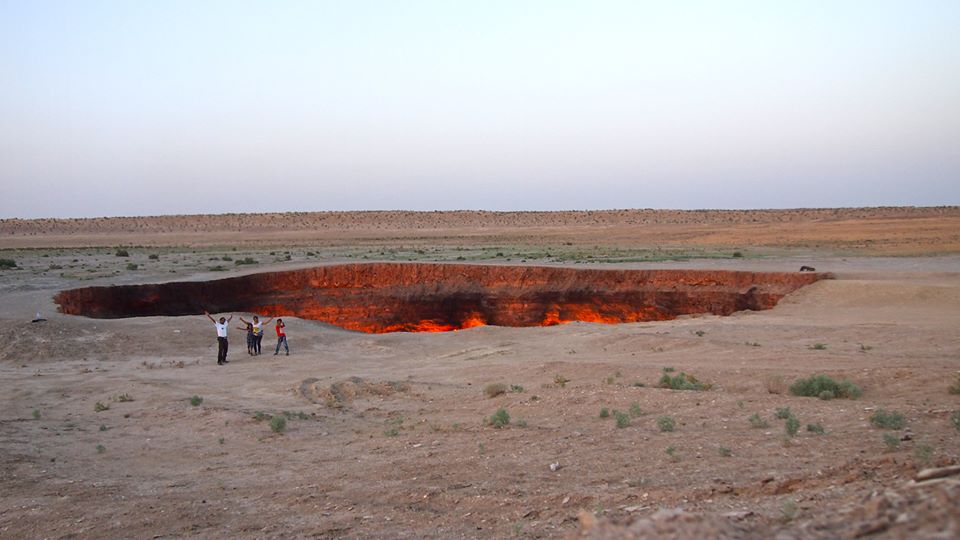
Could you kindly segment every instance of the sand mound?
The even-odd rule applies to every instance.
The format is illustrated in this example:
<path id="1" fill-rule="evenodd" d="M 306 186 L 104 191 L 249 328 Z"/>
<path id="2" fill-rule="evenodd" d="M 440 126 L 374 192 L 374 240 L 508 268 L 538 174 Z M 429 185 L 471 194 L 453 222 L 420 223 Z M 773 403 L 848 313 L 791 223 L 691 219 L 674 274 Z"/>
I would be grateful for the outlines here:
<path id="1" fill-rule="evenodd" d="M 410 388 L 406 383 L 394 381 L 369 382 L 359 377 L 349 377 L 351 378 L 325 386 L 318 378 L 308 378 L 303 380 L 295 390 L 298 395 L 315 404 L 323 404 L 330 408 L 341 408 L 351 403 L 355 400 L 373 396 L 384 397 L 392 395 L 398 392 L 406 392 Z"/>

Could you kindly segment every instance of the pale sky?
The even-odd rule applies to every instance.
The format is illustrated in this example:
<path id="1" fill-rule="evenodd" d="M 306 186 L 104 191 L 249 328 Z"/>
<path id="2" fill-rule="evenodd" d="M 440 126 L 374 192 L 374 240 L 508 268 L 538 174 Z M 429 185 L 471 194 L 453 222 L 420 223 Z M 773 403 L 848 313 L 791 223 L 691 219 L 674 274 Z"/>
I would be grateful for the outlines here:
<path id="1" fill-rule="evenodd" d="M 377 209 L 547 210 L 621 208 L 761 208 L 960 204 L 960 1 L 797 0 L 723 1 L 402 0 L 276 1 L 0 1 L 0 217 L 74 217 L 158 214 Z"/>

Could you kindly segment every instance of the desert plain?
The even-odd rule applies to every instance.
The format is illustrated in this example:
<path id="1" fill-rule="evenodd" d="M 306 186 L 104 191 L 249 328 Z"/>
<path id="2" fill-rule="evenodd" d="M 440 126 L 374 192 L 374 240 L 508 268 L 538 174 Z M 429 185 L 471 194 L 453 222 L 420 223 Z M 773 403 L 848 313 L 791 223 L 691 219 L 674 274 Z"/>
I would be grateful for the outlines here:
<path id="1" fill-rule="evenodd" d="M 348 212 L 0 221 L 0 284 L 0 538 L 955 538 L 960 536 L 960 235 L 960 207 L 748 211 L 440 212 Z M 217 366 L 214 326 L 203 316 L 96 319 L 59 314 L 52 298 L 60 290 L 89 286 L 201 280 L 330 264 L 385 261 L 439 262 L 611 269 L 707 269 L 793 272 L 806 265 L 832 276 L 787 295 L 774 309 L 623 324 L 574 323 L 522 328 L 484 326 L 451 332 L 368 334 L 286 316 L 291 355 L 274 355 L 274 335 L 268 330 L 260 357 L 247 355 L 235 313 L 228 366 Z M 797 380 L 820 374 L 858 386 L 857 399 L 795 396 L 789 389 Z M 676 390 L 658 386 L 662 376 L 694 375 L 704 388 Z"/>

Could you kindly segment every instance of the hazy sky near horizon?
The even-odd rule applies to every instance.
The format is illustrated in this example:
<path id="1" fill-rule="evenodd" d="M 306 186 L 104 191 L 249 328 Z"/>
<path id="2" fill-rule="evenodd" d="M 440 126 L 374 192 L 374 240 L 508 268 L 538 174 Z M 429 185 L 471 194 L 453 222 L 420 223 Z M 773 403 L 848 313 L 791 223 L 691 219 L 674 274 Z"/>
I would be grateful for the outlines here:
<path id="1" fill-rule="evenodd" d="M 161 2 L 0 0 L 0 217 L 55 217 L 316 210 L 433 209 L 537 210 L 619 208 L 758 208 L 960 204 L 960 1 L 886 1 L 686 1 L 362 0 L 279 2 L 171 0 Z"/>

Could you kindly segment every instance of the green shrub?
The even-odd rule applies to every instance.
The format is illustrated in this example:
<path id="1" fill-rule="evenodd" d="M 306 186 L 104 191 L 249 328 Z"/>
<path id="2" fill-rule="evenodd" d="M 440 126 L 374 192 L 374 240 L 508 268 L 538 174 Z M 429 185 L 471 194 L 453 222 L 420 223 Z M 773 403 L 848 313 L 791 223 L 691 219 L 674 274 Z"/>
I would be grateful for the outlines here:
<path id="1" fill-rule="evenodd" d="M 954 427 L 958 430 L 960 430 L 960 410 L 956 411 L 954 411 L 951 415 L 950 420 Z"/>
<path id="2" fill-rule="evenodd" d="M 558 374 L 554 376 L 554 384 L 555 384 L 560 387 L 565 387 L 566 383 L 571 381 L 562 375 Z"/>
<path id="3" fill-rule="evenodd" d="M 198 406 L 203 403 L 203 398 L 197 395 L 195 395 L 191 397 L 189 401 L 192 406 Z"/>
<path id="4" fill-rule="evenodd" d="M 814 397 L 819 397 L 823 392 L 827 391 L 832 392 L 833 396 L 839 398 L 857 399 L 862 395 L 862 391 L 858 386 L 847 380 L 837 382 L 829 376 L 824 374 L 816 374 L 804 379 L 804 378 L 799 379 L 792 384 L 789 389 L 792 394 L 797 396 Z"/>
<path id="5" fill-rule="evenodd" d="M 510 416 L 506 410 L 502 408 L 500 408 L 491 416 L 490 421 L 491 425 L 496 428 L 499 429 L 509 424 L 510 420 Z"/>
<path id="6" fill-rule="evenodd" d="M 657 384 L 661 388 L 666 388 L 676 390 L 708 390 L 713 386 L 700 381 L 695 377 L 682 372 L 677 375 L 672 377 L 665 371 Z"/>
<path id="7" fill-rule="evenodd" d="M 679 461 L 680 457 L 676 455 L 676 449 L 673 445 L 669 446 L 665 449 L 665 453 L 674 461 Z"/>
<path id="8" fill-rule="evenodd" d="M 760 417 L 758 413 L 756 413 L 749 417 L 749 422 L 752 428 L 763 429 L 769 427 L 769 423 Z"/>
<path id="9" fill-rule="evenodd" d="M 718 451 L 719 455 L 723 457 L 731 457 L 732 455 L 732 450 L 729 448 L 723 446 L 719 446 Z"/>
<path id="10" fill-rule="evenodd" d="M 666 416 L 662 416 L 657 419 L 657 423 L 658 427 L 661 432 L 673 432 L 675 429 L 675 421 L 670 417 Z"/>
<path id="11" fill-rule="evenodd" d="M 630 426 L 630 419 L 628 415 L 622 411 L 614 410 L 612 413 L 616 421 L 617 428 L 624 428 Z"/>
<path id="12" fill-rule="evenodd" d="M 948 393 L 956 395 L 960 395 L 960 373 L 958 373 L 955 378 L 954 382 L 948 388 Z"/>
<path id="13" fill-rule="evenodd" d="M 233 261 L 233 259 L 232 257 L 228 255 L 223 255 L 225 256 L 221 257 L 221 260 L 226 261 Z"/>
<path id="14" fill-rule="evenodd" d="M 159 255 L 157 254 L 150 254 L 149 256 L 148 254 L 148 259 L 153 260 L 157 260 L 159 259 Z"/>
<path id="15" fill-rule="evenodd" d="M 129 257 L 129 253 L 126 249 L 122 248 L 118 248 L 115 253 L 115 256 L 120 257 Z"/>
<path id="16" fill-rule="evenodd" d="M 519 393 L 523 393 L 525 388 L 521 385 L 511 384 L 510 387 L 510 392 Z"/>
<path id="17" fill-rule="evenodd" d="M 485 386 L 483 391 L 488 398 L 492 398 L 507 393 L 507 386 L 502 383 L 493 383 Z"/>
<path id="18" fill-rule="evenodd" d="M 932 463 L 934 451 L 933 447 L 927 444 L 920 444 L 914 448 L 914 459 L 919 463 L 928 466 Z"/>
<path id="19" fill-rule="evenodd" d="M 775 417 L 778 419 L 786 419 L 794 415 L 793 414 L 788 406 L 784 408 L 777 408 L 775 412 Z"/>
<path id="20" fill-rule="evenodd" d="M 278 433 L 284 433 L 286 426 L 286 418 L 281 415 L 276 415 L 271 418 L 270 423 L 270 427 L 273 432 Z"/>
<path id="21" fill-rule="evenodd" d="M 125 268 L 129 271 L 134 271 L 138 270 L 139 266 L 138 264 L 132 263 L 128 263 Z"/>
<path id="22" fill-rule="evenodd" d="M 604 407 L 600 409 L 599 417 L 602 418 L 608 418 L 610 415 L 608 408 Z"/>
<path id="23" fill-rule="evenodd" d="M 877 409 L 870 418 L 870 422 L 875 426 L 885 429 L 900 429 L 904 427 L 906 422 L 902 414 L 895 411 L 887 411 L 883 409 Z"/>
<path id="24" fill-rule="evenodd" d="M 899 437 L 889 433 L 883 433 L 883 440 L 888 450 L 891 451 L 896 450 L 900 445 L 901 441 Z"/>
<path id="25" fill-rule="evenodd" d="M 39 410 L 35 409 L 32 412 L 32 416 L 34 420 L 40 420 L 41 418 L 41 414 Z"/>
<path id="26" fill-rule="evenodd" d="M 815 433 L 820 435 L 824 434 L 824 429 L 821 424 L 818 423 L 814 424 L 808 424 L 805 429 L 809 432 Z"/>
<path id="27" fill-rule="evenodd" d="M 106 450 L 105 446 L 101 445 L 103 444 L 98 444 L 96 447 L 97 454 L 98 453 L 104 453 Z"/>
<path id="28" fill-rule="evenodd" d="M 827 349 L 827 345 L 822 343 L 816 343 L 808 347 L 812 350 L 825 350 Z"/>
<path id="29" fill-rule="evenodd" d="M 17 267 L 17 263 L 12 259 L 6 259 L 0 258 L 0 269 L 12 269 Z"/>
<path id="30" fill-rule="evenodd" d="M 822 400 L 831 400 L 835 398 L 836 397 L 834 393 L 835 392 L 833 392 L 829 390 L 824 390 L 818 394 L 818 398 Z"/>
<path id="31" fill-rule="evenodd" d="M 102 403 L 98 401 L 97 403 L 96 401 L 94 408 L 95 412 L 100 412 L 104 411 L 109 410 L 109 406 Z"/>
<path id="32" fill-rule="evenodd" d="M 258 264 L 258 261 L 248 256 L 243 259 L 237 260 L 235 261 L 235 265 L 251 265 Z"/>
<path id="33" fill-rule="evenodd" d="M 629 412 L 630 416 L 635 418 L 643 415 L 642 409 L 638 403 L 633 403 L 630 405 Z"/>
<path id="34" fill-rule="evenodd" d="M 801 424 L 799 420 L 795 416 L 791 416 L 786 418 L 785 425 L 785 430 L 786 434 L 790 437 L 794 437 L 797 433 Z"/>

